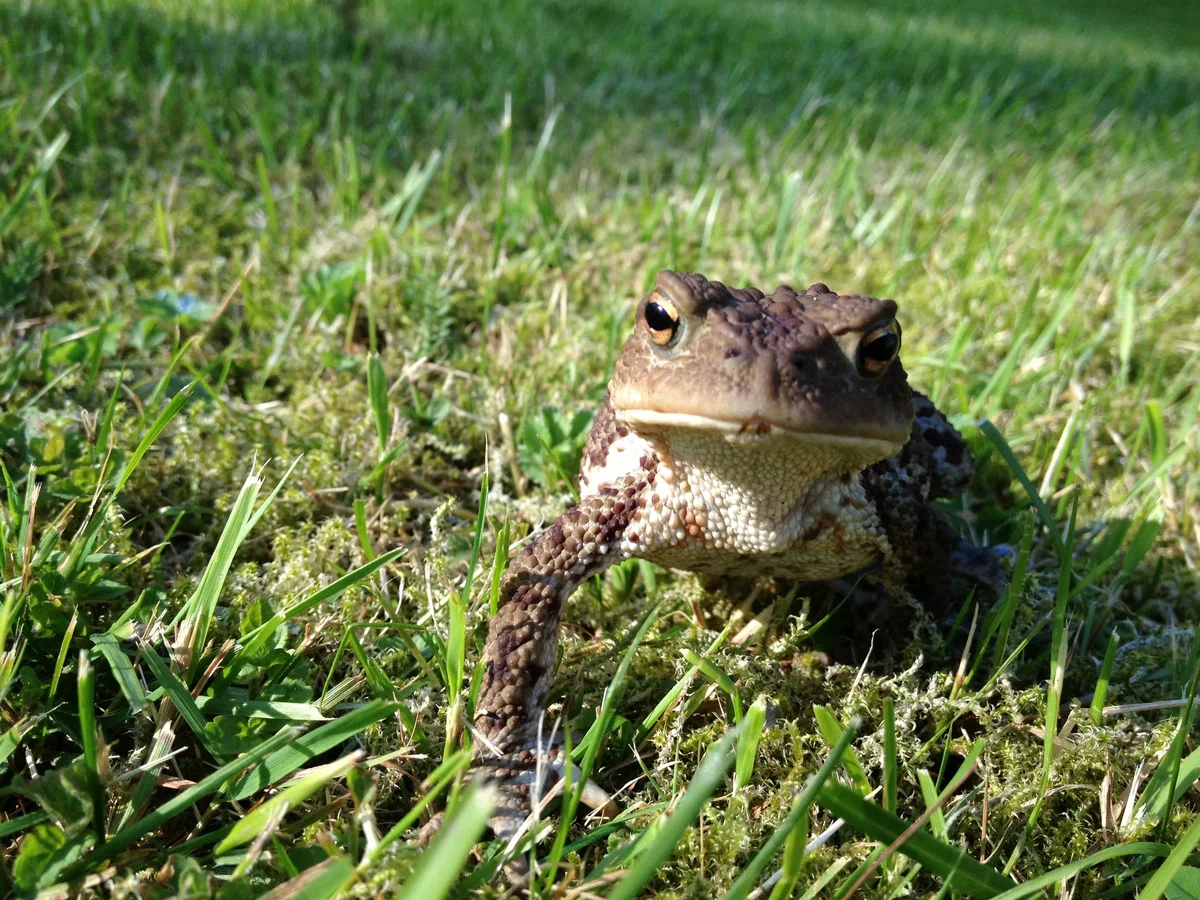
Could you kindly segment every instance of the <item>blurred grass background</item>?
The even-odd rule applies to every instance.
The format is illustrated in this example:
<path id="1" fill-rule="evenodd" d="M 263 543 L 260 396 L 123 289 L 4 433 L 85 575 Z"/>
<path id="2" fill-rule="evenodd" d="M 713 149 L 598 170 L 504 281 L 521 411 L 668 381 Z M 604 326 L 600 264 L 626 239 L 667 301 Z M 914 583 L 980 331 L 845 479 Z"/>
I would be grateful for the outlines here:
<path id="1" fill-rule="evenodd" d="M 386 891 L 421 875 L 410 831 L 431 791 L 454 795 L 493 572 L 512 541 L 566 509 L 583 439 L 639 295 L 660 267 L 698 270 L 734 285 L 823 282 L 899 300 L 909 376 L 965 428 L 982 465 L 972 493 L 947 511 L 979 542 L 1032 543 L 1021 588 L 922 635 L 892 664 L 814 671 L 799 652 L 838 633 L 836 620 L 814 639 L 806 589 L 770 585 L 753 607 L 736 587 L 708 597 L 694 579 L 627 565 L 573 600 L 560 675 L 567 717 L 585 730 L 653 597 L 664 605 L 632 662 L 596 776 L 638 816 L 621 829 L 578 822 L 547 881 L 599 893 L 654 842 L 657 809 L 687 790 L 701 753 L 735 718 L 726 691 L 696 675 L 682 650 L 706 656 L 746 700 L 770 700 L 752 778 L 738 789 L 697 777 L 712 796 L 646 890 L 666 896 L 721 896 L 785 822 L 793 798 L 837 738 L 818 721 L 861 719 L 858 788 L 898 779 L 893 812 L 914 821 L 983 736 L 977 774 L 931 825 L 934 837 L 1024 881 L 1074 861 L 1091 860 L 1081 874 L 1056 879 L 1060 896 L 1151 894 L 1164 856 L 1187 878 L 1200 763 L 1191 733 L 1197 666 L 1197 275 L 1200 270 L 1200 9 L 1194 3 L 687 2 L 16 2 L 0 1 L 0 454 L 7 480 L 0 529 L 5 878 L 25 895 L 61 886 L 252 897 L 307 872 L 332 893 Z M 782 867 L 840 897 L 882 837 L 865 818 Z M 156 819 L 153 812 L 295 724 L 311 729 L 296 760 L 269 757 L 252 782 L 216 782 Z M 945 872 L 896 857 L 858 889 L 864 897 L 936 892 Z M 472 837 L 466 824 L 438 867 L 450 891 Z M 765 630 L 744 646 L 717 638 L 736 633 L 773 598 Z M 270 797 L 251 836 L 225 843 L 242 814 Z M 288 781 L 301 765 L 328 764 L 302 786 Z M 984 417 L 1000 428 L 999 443 L 973 426 Z M 818 800 L 813 835 L 834 819 Z"/>

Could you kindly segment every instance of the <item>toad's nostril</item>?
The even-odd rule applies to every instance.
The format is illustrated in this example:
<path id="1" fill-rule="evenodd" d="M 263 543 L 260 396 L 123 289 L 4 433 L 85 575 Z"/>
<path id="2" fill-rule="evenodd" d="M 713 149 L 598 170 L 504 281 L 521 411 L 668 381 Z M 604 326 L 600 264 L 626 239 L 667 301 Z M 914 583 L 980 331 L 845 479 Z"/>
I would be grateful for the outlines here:
<path id="1" fill-rule="evenodd" d="M 725 359 L 734 359 L 740 357 L 741 353 L 740 349 L 736 347 L 731 347 L 726 350 L 725 355 Z"/>

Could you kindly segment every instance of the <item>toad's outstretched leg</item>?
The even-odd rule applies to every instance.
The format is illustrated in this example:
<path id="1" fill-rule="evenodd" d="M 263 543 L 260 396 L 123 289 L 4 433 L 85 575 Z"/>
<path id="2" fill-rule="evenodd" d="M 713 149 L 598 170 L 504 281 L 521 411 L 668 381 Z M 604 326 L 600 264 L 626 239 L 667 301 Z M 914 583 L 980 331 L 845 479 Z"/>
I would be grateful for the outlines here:
<path id="1" fill-rule="evenodd" d="M 634 476 L 602 488 L 562 516 L 511 562 L 501 584 L 500 607 L 491 621 L 484 656 L 486 667 L 475 715 L 476 755 L 472 767 L 477 776 L 495 782 L 501 793 L 501 803 L 489 824 L 497 836 L 506 840 L 516 833 L 530 812 L 533 796 L 544 796 L 562 778 L 562 752 L 557 743 L 539 746 L 539 727 L 553 676 L 561 608 L 580 583 L 631 555 L 638 542 L 636 520 L 647 495 L 648 479 Z M 597 788 L 584 797 L 585 801 L 604 800 Z M 541 739 L 548 742 L 551 729 L 547 722 Z"/>

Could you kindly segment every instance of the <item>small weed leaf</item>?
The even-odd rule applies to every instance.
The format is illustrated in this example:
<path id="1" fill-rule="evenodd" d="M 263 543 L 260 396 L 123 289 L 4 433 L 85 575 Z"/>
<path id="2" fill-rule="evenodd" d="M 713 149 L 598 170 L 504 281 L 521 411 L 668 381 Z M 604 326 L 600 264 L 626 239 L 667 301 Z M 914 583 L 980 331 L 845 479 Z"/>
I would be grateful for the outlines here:
<path id="1" fill-rule="evenodd" d="M 15 887 L 23 893 L 32 895 L 38 890 L 54 882 L 65 867 L 76 860 L 88 847 L 94 839 L 91 834 L 78 834 L 71 839 L 59 828 L 50 824 L 40 824 L 33 827 L 21 840 L 16 858 L 13 863 L 12 874 Z"/>
<path id="2" fill-rule="evenodd" d="M 235 801 L 247 798 L 293 772 L 309 760 L 350 740 L 364 728 L 395 712 L 401 704 L 372 701 L 337 720 L 326 723 L 309 733 L 290 742 L 288 747 L 276 751 L 265 759 L 255 768 L 237 780 L 230 789 Z"/>
<path id="3" fill-rule="evenodd" d="M 278 822 L 288 811 L 333 780 L 347 774 L 361 758 L 362 753 L 354 753 L 327 765 L 313 768 L 283 787 L 280 792 L 258 806 L 235 824 L 232 830 L 216 847 L 216 852 L 221 853 L 257 838 L 268 824 Z"/>
<path id="4" fill-rule="evenodd" d="M 321 266 L 311 275 L 304 278 L 302 286 L 306 303 L 310 309 L 319 311 L 323 318 L 330 320 L 348 313 L 364 274 L 364 267 L 358 263 L 340 263 L 332 265 Z"/>
<path id="5" fill-rule="evenodd" d="M 1175 873 L 1164 891 L 1164 897 L 1168 900 L 1200 900 L 1200 868 L 1188 866 L 1182 866 Z"/>
<path id="6" fill-rule="evenodd" d="M 42 268 L 42 251 L 34 242 L 24 242 L 9 250 L 0 249 L 0 310 L 12 309 L 25 302 L 32 294 L 32 287 Z"/>
<path id="7" fill-rule="evenodd" d="M 563 485 L 570 486 L 572 477 L 578 470 L 584 444 L 593 419 L 592 412 L 581 410 L 569 416 L 555 407 L 545 407 L 522 428 L 519 456 L 522 471 L 540 484 L 547 486 Z"/>
<path id="8" fill-rule="evenodd" d="M 78 834 L 93 822 L 93 807 L 88 770 L 85 760 L 81 757 L 69 764 L 53 770 L 35 779 L 29 780 L 20 775 L 13 785 L 18 791 L 36 801 L 54 820 L 67 837 L 72 837 Z"/>

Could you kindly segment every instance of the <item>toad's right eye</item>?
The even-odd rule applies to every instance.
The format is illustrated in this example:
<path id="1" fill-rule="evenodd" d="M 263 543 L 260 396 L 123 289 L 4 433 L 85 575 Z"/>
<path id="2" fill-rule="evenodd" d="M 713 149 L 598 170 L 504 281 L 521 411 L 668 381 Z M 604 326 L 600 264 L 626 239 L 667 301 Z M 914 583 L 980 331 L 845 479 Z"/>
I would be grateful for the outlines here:
<path id="1" fill-rule="evenodd" d="M 892 321 L 874 330 L 863 338 L 857 350 L 857 368 L 862 377 L 873 378 L 880 376 L 897 356 L 901 345 L 901 330 L 898 322 Z"/>
<path id="2" fill-rule="evenodd" d="M 671 300 L 658 292 L 654 292 L 644 306 L 643 316 L 651 338 L 658 346 L 665 346 L 671 343 L 677 335 L 679 328 L 679 314 Z"/>

